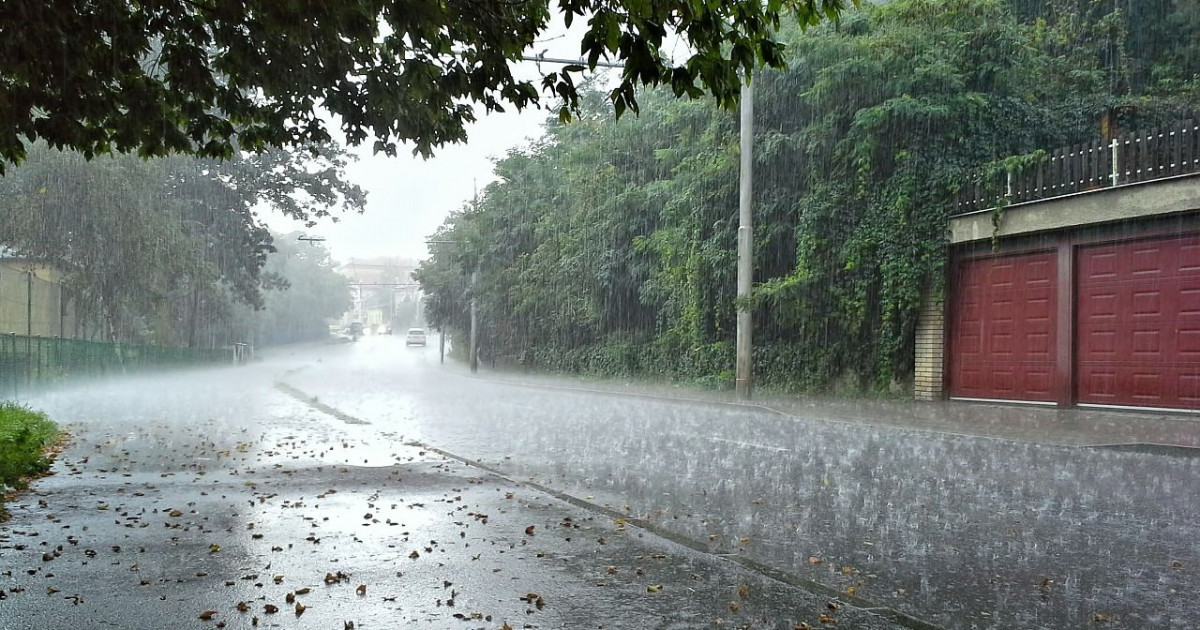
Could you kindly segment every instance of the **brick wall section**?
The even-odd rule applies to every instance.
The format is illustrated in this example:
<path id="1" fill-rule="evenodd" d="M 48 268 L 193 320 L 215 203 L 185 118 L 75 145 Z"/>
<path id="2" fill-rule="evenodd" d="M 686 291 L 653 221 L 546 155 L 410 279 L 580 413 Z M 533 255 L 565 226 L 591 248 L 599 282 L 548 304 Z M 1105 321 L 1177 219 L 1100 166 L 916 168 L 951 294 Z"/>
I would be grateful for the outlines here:
<path id="1" fill-rule="evenodd" d="M 914 399 L 921 401 L 936 401 L 944 398 L 944 350 L 946 333 L 944 299 L 940 295 L 925 297 L 920 311 L 915 338 L 915 352 Z"/>

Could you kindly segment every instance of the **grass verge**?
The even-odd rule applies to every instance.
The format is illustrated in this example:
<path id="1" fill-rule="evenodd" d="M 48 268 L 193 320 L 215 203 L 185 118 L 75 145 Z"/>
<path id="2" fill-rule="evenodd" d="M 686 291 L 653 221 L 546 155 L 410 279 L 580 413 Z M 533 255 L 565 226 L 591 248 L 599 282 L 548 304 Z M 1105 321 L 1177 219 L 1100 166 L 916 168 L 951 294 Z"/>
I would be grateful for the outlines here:
<path id="1" fill-rule="evenodd" d="M 0 519 L 4 517 L 3 496 L 9 489 L 22 489 L 26 487 L 28 478 L 48 471 L 51 463 L 46 450 L 57 441 L 60 435 L 57 426 L 43 413 L 9 402 L 0 402 Z"/>

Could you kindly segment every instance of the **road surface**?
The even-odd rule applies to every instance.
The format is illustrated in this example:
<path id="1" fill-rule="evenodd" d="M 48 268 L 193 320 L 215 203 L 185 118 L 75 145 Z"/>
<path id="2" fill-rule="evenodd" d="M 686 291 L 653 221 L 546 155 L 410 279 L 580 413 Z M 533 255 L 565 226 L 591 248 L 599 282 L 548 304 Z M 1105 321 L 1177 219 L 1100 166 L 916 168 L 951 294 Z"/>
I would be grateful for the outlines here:
<path id="1" fill-rule="evenodd" d="M 51 476 L 13 505 L 14 520 L 0 529 L 0 582 L 10 591 L 0 610 L 6 627 L 163 627 L 164 618 L 205 626 L 251 627 L 250 622 L 290 627 L 392 627 L 406 623 L 429 627 L 794 628 L 800 623 L 841 628 L 933 627 L 956 628 L 1193 628 L 1200 611 L 1196 595 L 1200 550 L 1200 460 L 1185 456 L 1057 446 L 784 416 L 754 409 L 545 388 L 470 377 L 460 366 L 438 364 L 436 343 L 421 349 L 385 335 L 343 345 L 279 350 L 258 366 L 123 381 L 69 390 L 37 401 L 78 436 Z M 300 617 L 285 597 L 307 587 Z"/>

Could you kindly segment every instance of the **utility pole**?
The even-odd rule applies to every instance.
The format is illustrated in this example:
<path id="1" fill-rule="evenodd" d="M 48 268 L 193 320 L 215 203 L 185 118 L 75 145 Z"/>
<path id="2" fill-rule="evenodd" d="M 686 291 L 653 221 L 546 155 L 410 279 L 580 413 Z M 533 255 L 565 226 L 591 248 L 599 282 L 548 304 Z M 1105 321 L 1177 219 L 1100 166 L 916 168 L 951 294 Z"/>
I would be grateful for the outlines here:
<path id="1" fill-rule="evenodd" d="M 470 371 L 477 374 L 478 368 L 478 348 L 477 325 L 477 311 L 476 288 L 478 269 L 472 271 L 470 289 L 471 293 L 470 304 L 470 314 L 469 353 Z"/>
<path id="2" fill-rule="evenodd" d="M 739 302 L 737 313 L 735 392 L 738 399 L 747 400 L 751 399 L 753 382 L 752 341 L 753 314 L 748 302 L 753 284 L 753 221 L 752 214 L 753 150 L 753 133 L 754 90 L 750 84 L 751 76 L 748 71 L 741 89 L 740 110 L 740 168 L 737 297 Z"/>
<path id="3" fill-rule="evenodd" d="M 470 340 L 469 357 L 471 373 L 478 373 L 478 342 L 477 301 L 476 294 L 479 264 L 477 259 L 471 276 L 470 289 L 471 293 L 470 304 Z M 478 213 L 479 205 L 477 180 L 473 180 L 473 210 Z"/>
<path id="4" fill-rule="evenodd" d="M 749 400 L 752 394 L 753 378 L 752 347 L 752 313 L 748 301 L 753 285 L 753 230 L 752 207 L 754 90 L 751 86 L 751 73 L 747 71 L 741 88 L 740 109 L 740 173 L 739 206 L 737 296 L 740 304 L 737 310 L 735 390 L 737 397 L 742 400 Z M 588 65 L 586 61 L 547 57 L 543 54 L 521 57 L 527 61 L 566 64 Z M 624 68 L 622 63 L 600 62 L 595 65 L 611 68 Z"/>

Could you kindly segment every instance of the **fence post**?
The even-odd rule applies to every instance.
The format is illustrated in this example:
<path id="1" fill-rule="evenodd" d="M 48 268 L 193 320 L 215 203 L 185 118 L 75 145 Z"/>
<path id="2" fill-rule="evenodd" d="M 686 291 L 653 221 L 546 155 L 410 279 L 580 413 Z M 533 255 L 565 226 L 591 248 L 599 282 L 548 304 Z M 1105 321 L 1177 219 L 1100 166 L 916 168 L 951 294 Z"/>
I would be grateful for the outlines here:
<path id="1" fill-rule="evenodd" d="M 1111 184 L 1114 188 L 1119 185 L 1119 162 L 1118 153 L 1119 143 L 1115 137 L 1109 144 L 1111 156 Z"/>
<path id="2" fill-rule="evenodd" d="M 27 317 L 27 325 L 26 336 L 33 336 L 32 315 L 33 310 L 32 305 L 33 279 L 33 272 L 31 268 L 26 272 L 27 278 L 27 307 L 26 311 Z"/>

